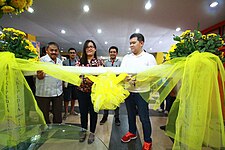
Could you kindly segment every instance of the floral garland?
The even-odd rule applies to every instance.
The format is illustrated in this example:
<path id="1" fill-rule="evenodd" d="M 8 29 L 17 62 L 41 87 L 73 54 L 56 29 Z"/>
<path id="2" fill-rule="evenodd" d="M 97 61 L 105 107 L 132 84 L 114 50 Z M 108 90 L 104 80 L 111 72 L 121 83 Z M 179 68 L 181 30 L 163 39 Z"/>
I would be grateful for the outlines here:
<path id="1" fill-rule="evenodd" d="M 4 14 L 16 14 L 16 15 L 21 13 L 25 11 L 23 10 L 27 10 L 33 3 L 33 0 L 0 0 L 0 19 L 3 15 Z"/>
<path id="2" fill-rule="evenodd" d="M 37 60 L 38 60 L 38 54 L 36 49 L 30 41 L 25 38 L 26 36 L 27 35 L 23 32 L 22 31 L 11 28 L 4 28 L 1 35 L 0 36 L 0 40 L 3 42 L 0 42 L 0 52 L 3 51 L 8 51 L 14 53 L 16 58 L 28 59 Z"/>
<path id="3" fill-rule="evenodd" d="M 184 32 L 179 36 L 174 36 L 173 40 L 179 42 L 171 46 L 171 48 L 167 54 L 166 56 L 166 60 L 169 60 L 178 57 L 186 57 L 195 51 L 204 52 L 208 52 L 212 53 L 216 55 L 220 58 L 222 62 L 225 62 L 225 60 L 224 53 L 218 49 L 224 45 L 224 41 L 222 37 L 221 36 L 214 33 L 209 34 L 205 35 L 202 35 L 200 31 L 196 30 L 195 30 L 192 32 L 191 30 L 187 30 Z"/>

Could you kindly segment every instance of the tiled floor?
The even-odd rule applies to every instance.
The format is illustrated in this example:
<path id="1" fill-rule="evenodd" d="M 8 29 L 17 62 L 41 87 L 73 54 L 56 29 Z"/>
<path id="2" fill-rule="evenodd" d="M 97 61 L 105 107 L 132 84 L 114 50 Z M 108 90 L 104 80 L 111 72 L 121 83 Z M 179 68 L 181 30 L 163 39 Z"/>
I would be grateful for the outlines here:
<path id="1" fill-rule="evenodd" d="M 110 150 L 127 150 L 125 149 L 132 150 L 141 150 L 142 145 L 143 141 L 143 137 L 141 124 L 138 116 L 137 118 L 138 134 L 139 138 L 133 142 L 126 144 L 120 142 L 121 137 L 127 132 L 128 128 L 127 116 L 128 115 L 124 114 L 125 110 L 122 110 L 126 108 L 124 107 L 120 107 L 120 116 L 121 124 L 120 126 L 116 126 L 114 122 L 114 117 L 112 113 L 109 116 L 107 121 L 104 125 L 100 125 L 99 122 L 102 117 L 102 116 L 101 112 L 98 116 L 98 121 L 96 131 L 96 136 L 101 139 Z M 164 131 L 159 128 L 162 125 L 166 124 L 167 117 L 163 116 L 150 116 L 152 127 L 153 150 L 168 150 L 172 149 L 172 144 L 173 144 L 169 137 L 167 137 L 164 133 Z M 70 115 L 64 122 L 64 123 L 75 124 L 80 124 L 80 117 L 78 116 Z"/>
<path id="2" fill-rule="evenodd" d="M 87 139 L 84 143 L 79 143 L 78 138 L 79 140 L 79 136 L 72 141 L 60 141 L 58 142 L 63 142 L 58 145 L 53 145 L 55 150 L 67 149 L 71 149 L 66 147 L 73 147 L 72 149 L 87 150 L 101 150 L 105 149 L 105 148 L 104 144 L 109 150 L 140 150 L 142 149 L 143 139 L 142 126 L 138 116 L 137 117 L 138 138 L 128 143 L 123 143 L 121 142 L 121 138 L 128 130 L 128 123 L 127 118 L 128 120 L 125 104 L 121 104 L 120 109 L 120 118 L 121 124 L 120 126 L 116 126 L 114 122 L 114 114 L 113 116 L 114 111 L 109 111 L 109 114 L 107 122 L 103 125 L 99 123 L 103 116 L 102 111 L 99 112 L 97 126 L 95 135 L 101 140 L 95 140 L 93 144 L 87 144 Z M 152 133 L 153 145 L 152 150 L 172 150 L 173 144 L 173 143 L 170 138 L 165 135 L 164 131 L 160 129 L 160 126 L 165 125 L 167 120 L 167 118 L 165 114 L 152 110 L 150 104 L 150 117 L 152 128 Z M 80 116 L 78 115 L 69 115 L 67 119 L 63 121 L 63 124 L 72 124 L 77 126 L 81 126 L 80 123 Z M 52 145 L 51 148 L 45 143 L 41 147 L 42 149 L 52 149 Z M 203 147 L 202 150 L 211 150 L 211 148 L 207 148 Z M 101 141 L 104 143 L 103 147 L 99 147 L 99 145 L 102 145 Z M 77 103 L 75 109 L 78 110 L 78 108 Z M 225 150 L 223 147 L 221 150 Z M 47 148 L 46 147 L 42 147 L 47 145 Z M 53 143 L 55 143 L 54 140 Z"/>

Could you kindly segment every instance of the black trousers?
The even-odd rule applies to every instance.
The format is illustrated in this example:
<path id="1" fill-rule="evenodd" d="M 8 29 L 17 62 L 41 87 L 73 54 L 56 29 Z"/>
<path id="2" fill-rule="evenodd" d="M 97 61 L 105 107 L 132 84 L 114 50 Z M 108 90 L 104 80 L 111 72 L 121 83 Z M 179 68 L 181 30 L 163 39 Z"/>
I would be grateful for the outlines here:
<path id="1" fill-rule="evenodd" d="M 119 119 L 119 107 L 118 107 L 113 111 L 115 112 L 114 117 L 118 119 Z M 109 110 L 104 110 L 104 112 L 103 116 L 107 118 L 109 113 Z"/>
<path id="2" fill-rule="evenodd" d="M 82 128 L 87 129 L 88 121 L 88 111 L 90 114 L 90 131 L 93 133 L 95 133 L 97 121 L 98 114 L 94 111 L 93 105 L 91 101 L 91 94 L 90 92 L 88 93 L 83 92 L 79 90 L 77 90 L 78 102 L 79 102 L 80 116 L 81 124 Z"/>
<path id="3" fill-rule="evenodd" d="M 62 123 L 62 105 L 63 97 L 61 94 L 60 96 L 54 97 L 40 97 L 36 96 L 36 100 L 38 105 L 42 112 L 44 116 L 46 123 L 49 124 L 51 123 L 49 118 L 50 106 L 50 102 L 52 102 L 52 107 L 53 119 L 53 123 Z"/>

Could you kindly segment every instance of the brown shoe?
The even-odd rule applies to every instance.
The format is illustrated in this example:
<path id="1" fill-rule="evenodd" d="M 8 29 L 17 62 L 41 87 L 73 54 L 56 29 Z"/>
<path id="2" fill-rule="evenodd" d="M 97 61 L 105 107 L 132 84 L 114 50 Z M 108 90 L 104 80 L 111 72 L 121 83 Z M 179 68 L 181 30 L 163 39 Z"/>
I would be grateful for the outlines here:
<path id="1" fill-rule="evenodd" d="M 80 131 L 79 143 L 80 142 L 84 142 L 86 137 L 86 131 Z"/>
<path id="2" fill-rule="evenodd" d="M 90 133 L 89 136 L 88 140 L 88 144 L 92 144 L 93 143 L 95 139 L 95 135 L 92 133 Z"/>

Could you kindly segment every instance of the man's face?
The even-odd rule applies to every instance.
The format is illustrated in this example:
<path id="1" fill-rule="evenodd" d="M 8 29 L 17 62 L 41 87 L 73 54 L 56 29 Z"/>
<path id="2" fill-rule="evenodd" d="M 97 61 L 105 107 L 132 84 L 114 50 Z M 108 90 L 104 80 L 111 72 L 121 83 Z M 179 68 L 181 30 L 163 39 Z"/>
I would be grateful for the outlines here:
<path id="1" fill-rule="evenodd" d="M 48 54 L 51 59 L 55 61 L 59 53 L 59 48 L 58 50 L 57 46 L 53 45 L 49 45 L 48 49 L 46 51 L 47 55 Z"/>
<path id="2" fill-rule="evenodd" d="M 76 51 L 75 50 L 71 50 L 70 49 L 69 54 L 70 59 L 74 59 L 76 55 Z"/>
<path id="3" fill-rule="evenodd" d="M 116 59 L 117 54 L 118 54 L 116 50 L 117 49 L 110 49 L 109 53 L 110 59 Z"/>
<path id="4" fill-rule="evenodd" d="M 138 42 L 137 37 L 133 37 L 135 38 L 131 38 L 130 41 L 130 47 L 133 54 L 139 54 L 142 50 L 142 46 L 143 48 L 144 42 L 143 41 L 139 41 Z"/>

